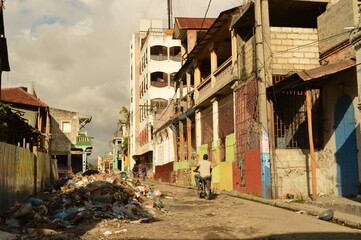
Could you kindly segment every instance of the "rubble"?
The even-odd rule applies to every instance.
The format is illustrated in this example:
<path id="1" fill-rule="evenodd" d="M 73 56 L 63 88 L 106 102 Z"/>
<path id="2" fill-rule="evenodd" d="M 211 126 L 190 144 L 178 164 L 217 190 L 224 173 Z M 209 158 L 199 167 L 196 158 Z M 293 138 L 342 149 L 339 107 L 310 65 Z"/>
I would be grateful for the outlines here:
<path id="1" fill-rule="evenodd" d="M 156 214 L 161 213 L 164 206 L 160 198 L 165 196 L 157 189 L 153 189 L 149 186 L 143 186 L 139 180 L 126 178 L 126 173 L 118 171 L 110 173 L 101 173 L 88 171 L 85 175 L 80 173 L 71 175 L 61 179 L 52 187 L 47 191 L 32 197 L 22 203 L 18 203 L 0 217 L 1 230 L 17 234 L 33 234 L 37 235 L 54 234 L 73 227 L 82 223 L 86 223 L 93 220 L 112 219 L 116 219 L 123 223 L 133 222 L 134 223 L 148 223 L 156 220 Z M 110 234 L 107 231 L 104 235 Z"/>

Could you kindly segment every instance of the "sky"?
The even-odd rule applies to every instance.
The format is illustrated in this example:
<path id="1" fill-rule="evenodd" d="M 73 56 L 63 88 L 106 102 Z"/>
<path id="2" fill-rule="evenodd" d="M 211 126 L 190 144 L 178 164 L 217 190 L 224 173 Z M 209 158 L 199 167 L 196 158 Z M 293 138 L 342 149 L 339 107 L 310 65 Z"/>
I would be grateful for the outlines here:
<path id="1" fill-rule="evenodd" d="M 92 120 L 85 128 L 88 134 L 93 137 L 93 152 L 90 158 L 94 158 L 111 150 L 111 142 L 120 116 L 119 111 L 123 105 L 129 108 L 129 45 L 132 34 L 138 32 L 140 19 L 162 19 L 166 28 L 167 16 L 167 0 L 17 0 L 6 0 L 4 6 L 5 35 L 7 39 L 11 72 L 2 72 L 2 88 L 26 86 L 30 89 L 34 88 L 39 98 L 51 107 L 77 112 L 85 115 L 92 116 Z M 173 0 L 173 17 L 204 17 L 208 6 L 209 0 Z M 212 0 L 206 17 L 218 17 L 220 12 L 240 5 L 243 0 Z"/>

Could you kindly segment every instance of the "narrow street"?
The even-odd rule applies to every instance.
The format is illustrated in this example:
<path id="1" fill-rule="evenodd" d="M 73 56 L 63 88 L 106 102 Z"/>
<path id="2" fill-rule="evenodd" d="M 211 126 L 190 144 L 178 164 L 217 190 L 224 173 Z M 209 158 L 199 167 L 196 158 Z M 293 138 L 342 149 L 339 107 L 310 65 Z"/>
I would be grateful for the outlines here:
<path id="1" fill-rule="evenodd" d="M 320 220 L 312 216 L 307 216 L 270 206 L 224 195 L 215 195 L 214 199 L 210 201 L 198 198 L 195 190 L 189 188 L 173 186 L 168 184 L 155 182 L 149 182 L 149 185 L 159 190 L 168 197 L 162 199 L 164 206 L 164 212 L 156 215 L 157 221 L 149 223 L 121 223 L 117 220 L 111 219 L 104 220 L 100 222 L 81 236 L 78 235 L 85 231 L 81 226 L 76 227 L 70 231 L 77 235 L 82 239 L 203 239 L 309 239 L 361 239 L 361 231 Z"/>

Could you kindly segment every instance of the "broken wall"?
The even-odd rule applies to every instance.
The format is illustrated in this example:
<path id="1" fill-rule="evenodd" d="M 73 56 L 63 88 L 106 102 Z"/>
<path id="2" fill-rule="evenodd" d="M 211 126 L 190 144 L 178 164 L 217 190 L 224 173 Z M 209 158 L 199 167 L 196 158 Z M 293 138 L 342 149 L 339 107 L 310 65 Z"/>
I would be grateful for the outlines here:
<path id="1" fill-rule="evenodd" d="M 357 144 L 359 150 L 361 146 L 360 125 L 360 114 L 357 108 L 357 92 L 355 68 L 352 68 L 331 77 L 322 91 L 323 113 L 323 125 L 322 137 L 324 141 L 322 149 L 316 150 L 315 158 L 316 160 L 317 193 L 334 196 L 338 196 L 338 190 L 336 186 L 337 182 L 337 164 L 335 156 L 336 150 L 334 123 L 334 112 L 336 103 L 339 98 L 344 95 L 348 95 L 352 99 L 354 108 L 355 115 Z M 274 179 L 276 188 L 275 197 L 280 197 L 289 193 L 291 194 L 307 196 L 312 190 L 311 185 L 312 181 L 311 162 L 309 153 L 309 149 L 284 149 L 276 148 L 274 152 L 275 177 Z M 361 156 L 359 151 L 358 158 L 359 177 L 361 174 L 360 162 Z"/>
<path id="2" fill-rule="evenodd" d="M 353 0 L 340 0 L 333 3 L 329 3 L 329 4 L 325 12 L 317 18 L 319 43 L 319 48 L 321 54 L 334 47 L 340 43 L 344 41 L 349 39 L 349 30 L 344 28 L 350 27 L 354 27 L 358 25 L 359 21 L 359 9 L 357 5 L 357 1 Z"/>

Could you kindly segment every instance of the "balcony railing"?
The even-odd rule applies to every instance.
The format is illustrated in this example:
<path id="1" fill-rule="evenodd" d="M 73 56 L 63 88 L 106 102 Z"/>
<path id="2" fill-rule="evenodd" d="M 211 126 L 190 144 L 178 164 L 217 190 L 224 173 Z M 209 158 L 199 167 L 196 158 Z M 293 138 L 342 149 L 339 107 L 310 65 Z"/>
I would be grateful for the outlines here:
<path id="1" fill-rule="evenodd" d="M 199 86 L 197 88 L 199 92 L 199 95 L 201 95 L 205 93 L 210 87 L 211 89 L 211 75 L 209 75 L 205 80 L 201 82 Z"/>
<path id="2" fill-rule="evenodd" d="M 178 55 L 176 56 L 170 56 L 170 60 L 178 62 L 181 62 L 182 58 L 183 57 Z"/>
<path id="3" fill-rule="evenodd" d="M 87 136 L 77 136 L 76 139 L 76 145 L 81 146 L 90 146 L 91 144 L 91 137 Z"/>
<path id="4" fill-rule="evenodd" d="M 151 84 L 150 85 L 154 87 L 164 87 L 168 86 L 168 82 L 166 80 L 165 82 L 151 81 Z"/>
<path id="5" fill-rule="evenodd" d="M 226 60 L 223 64 L 218 67 L 214 73 L 215 79 L 216 77 L 216 83 L 217 85 L 231 79 L 232 73 L 231 74 L 232 66 L 232 61 L 231 56 L 230 58 Z"/>
<path id="6" fill-rule="evenodd" d="M 166 55 L 150 55 L 150 57 L 152 60 L 159 61 L 163 61 L 168 59 L 168 56 Z"/>

